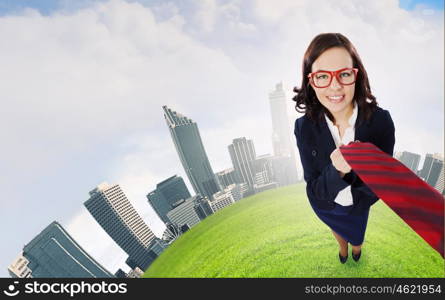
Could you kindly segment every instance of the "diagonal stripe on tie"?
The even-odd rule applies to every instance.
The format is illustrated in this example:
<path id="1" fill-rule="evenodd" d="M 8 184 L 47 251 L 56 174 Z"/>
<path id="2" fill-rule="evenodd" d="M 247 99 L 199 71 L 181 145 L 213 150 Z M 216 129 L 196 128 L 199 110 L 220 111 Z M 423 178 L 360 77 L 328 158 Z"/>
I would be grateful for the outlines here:
<path id="1" fill-rule="evenodd" d="M 340 151 L 347 162 L 364 183 L 419 235 L 432 247 L 444 257 L 444 197 L 436 190 L 420 178 L 402 163 L 381 150 L 372 143 L 352 142 L 350 144 L 341 146 Z"/>

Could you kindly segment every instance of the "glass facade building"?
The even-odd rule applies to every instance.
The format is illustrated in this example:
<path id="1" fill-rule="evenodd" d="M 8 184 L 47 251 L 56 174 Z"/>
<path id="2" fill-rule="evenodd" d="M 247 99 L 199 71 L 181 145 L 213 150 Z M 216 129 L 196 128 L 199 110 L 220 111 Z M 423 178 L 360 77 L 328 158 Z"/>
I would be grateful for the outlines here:
<path id="1" fill-rule="evenodd" d="M 189 180 L 196 194 L 199 194 L 208 198 L 211 199 L 215 193 L 221 190 L 221 188 L 217 178 L 212 169 L 202 142 L 197 123 L 187 117 L 180 114 L 172 110 L 166 106 L 163 106 L 164 116 L 172 138 L 176 149 Z"/>
<path id="2" fill-rule="evenodd" d="M 182 199 L 187 199 L 191 197 L 190 193 L 187 188 L 182 178 L 175 175 L 157 184 L 156 189 L 148 194 L 147 197 L 148 201 L 163 222 L 165 223 L 170 222 L 166 214 L 173 208 L 173 204 Z"/>
<path id="3" fill-rule="evenodd" d="M 105 278 L 116 277 L 108 271 L 90 256 L 69 234 L 58 222 L 54 221 L 41 232 L 26 245 L 24 246 L 22 255 L 27 261 L 27 266 L 32 272 L 26 277 L 40 278 Z"/>

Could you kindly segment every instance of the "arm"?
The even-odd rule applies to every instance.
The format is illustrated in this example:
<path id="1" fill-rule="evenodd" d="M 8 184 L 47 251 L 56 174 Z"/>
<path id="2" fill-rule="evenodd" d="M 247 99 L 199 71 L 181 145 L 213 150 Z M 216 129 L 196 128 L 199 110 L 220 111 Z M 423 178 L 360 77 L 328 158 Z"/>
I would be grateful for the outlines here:
<path id="1" fill-rule="evenodd" d="M 333 202 L 340 191 L 348 186 L 348 182 L 341 177 L 338 170 L 334 167 L 332 163 L 329 164 L 320 172 L 314 168 L 312 155 L 311 151 L 302 139 L 301 131 L 298 120 L 296 121 L 294 131 L 296 138 L 304 173 L 304 178 L 307 184 L 306 187 L 307 194 L 310 199 L 316 202 Z"/>

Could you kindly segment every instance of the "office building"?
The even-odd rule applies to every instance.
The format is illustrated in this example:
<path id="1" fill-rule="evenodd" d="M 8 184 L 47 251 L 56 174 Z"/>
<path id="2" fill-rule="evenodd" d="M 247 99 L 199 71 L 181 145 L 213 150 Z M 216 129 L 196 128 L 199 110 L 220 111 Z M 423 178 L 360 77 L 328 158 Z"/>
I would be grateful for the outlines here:
<path id="1" fill-rule="evenodd" d="M 100 225 L 108 234 L 129 256 L 128 261 L 132 261 L 132 264 L 144 270 L 150 265 L 153 259 L 149 254 L 150 250 L 149 247 L 152 241 L 155 237 L 151 230 L 145 223 L 129 201 L 121 189 L 117 184 L 111 185 L 107 183 L 102 183 L 89 192 L 90 198 L 83 203 L 87 209 Z"/>
<path id="2" fill-rule="evenodd" d="M 418 154 L 412 153 L 407 151 L 403 151 L 399 158 L 397 159 L 401 162 L 415 173 L 417 172 L 421 156 Z"/>
<path id="3" fill-rule="evenodd" d="M 420 171 L 420 177 L 426 181 L 428 181 L 428 178 L 430 174 L 433 162 L 436 160 L 442 160 L 443 162 L 443 158 L 439 153 L 431 154 L 427 153 L 424 160 L 422 169 Z"/>
<path id="4" fill-rule="evenodd" d="M 275 90 L 269 93 L 269 99 L 271 112 L 272 126 L 272 140 L 274 156 L 279 157 L 284 157 L 288 158 L 287 162 L 286 171 L 283 171 L 288 178 L 281 180 L 280 185 L 284 185 L 296 183 L 298 181 L 296 155 L 295 156 L 296 142 L 292 135 L 293 130 L 291 128 L 287 111 L 287 104 L 289 101 L 286 96 L 282 83 L 280 83 L 275 86 Z"/>
<path id="5" fill-rule="evenodd" d="M 166 223 L 169 221 L 167 217 L 167 212 L 173 208 L 173 204 L 182 199 L 187 199 L 191 197 L 191 196 L 183 180 L 180 176 L 175 175 L 157 184 L 156 189 L 148 194 L 147 197 L 148 201 L 163 222 Z"/>
<path id="6" fill-rule="evenodd" d="M 228 147 L 229 153 L 231 158 L 232 164 L 235 170 L 236 176 L 238 179 L 238 183 L 248 183 L 249 188 L 253 190 L 253 186 L 255 182 L 255 172 L 253 162 L 255 160 L 256 156 L 254 145 L 252 140 L 248 140 L 244 137 L 234 139 L 232 143 Z"/>
<path id="7" fill-rule="evenodd" d="M 237 178 L 236 172 L 234 168 L 229 168 L 222 171 L 216 173 L 218 179 L 223 188 L 225 188 L 232 184 L 241 182 L 241 180 Z"/>
<path id="8" fill-rule="evenodd" d="M 13 278 L 32 278 L 32 271 L 29 267 L 28 269 L 29 260 L 24 257 L 22 252 L 13 262 L 9 267 L 8 265 L 8 271 L 9 275 Z"/>
<path id="9" fill-rule="evenodd" d="M 236 202 L 242 199 L 243 197 L 243 188 L 242 184 L 232 184 L 225 188 L 224 191 L 226 193 L 230 193 L 231 196 L 235 202 Z"/>
<path id="10" fill-rule="evenodd" d="M 437 190 L 443 195 L 445 194 L 444 187 L 444 167 L 443 164 L 439 174 L 438 179 L 436 183 L 435 188 Z"/>
<path id="11" fill-rule="evenodd" d="M 108 271 L 89 255 L 71 236 L 58 222 L 54 221 L 28 243 L 24 247 L 22 253 L 13 263 L 8 269 L 9 272 L 12 277 L 29 278 L 94 278 L 109 278 L 115 276 Z"/>
<path id="12" fill-rule="evenodd" d="M 234 203 L 235 202 L 233 198 L 231 193 L 227 191 L 220 191 L 214 195 L 214 199 L 213 200 L 209 202 L 213 212 L 216 212 L 221 209 Z"/>
<path id="13" fill-rule="evenodd" d="M 429 173 L 425 181 L 433 187 L 435 187 L 438 181 L 439 177 L 444 165 L 443 159 L 438 158 L 434 158 L 436 159 L 433 159 Z"/>
<path id="14" fill-rule="evenodd" d="M 208 199 L 199 195 L 197 195 L 196 194 L 194 207 L 195 211 L 200 219 L 201 220 L 205 219 L 208 216 L 212 214 L 213 214 L 213 212 L 210 206 L 209 201 Z"/>
<path id="15" fill-rule="evenodd" d="M 176 223 L 180 228 L 184 225 L 186 225 L 190 228 L 199 223 L 201 219 L 200 218 L 195 209 L 196 198 L 201 196 L 200 195 L 194 196 L 185 200 L 181 200 L 176 203 L 174 208 L 167 213 L 167 216 L 172 223 Z"/>
<path id="16" fill-rule="evenodd" d="M 180 114 L 172 110 L 166 106 L 163 106 L 164 116 L 177 152 L 186 173 L 195 193 L 211 199 L 213 194 L 221 190 L 221 188 L 216 176 L 213 171 L 206 153 L 200 134 L 197 123 L 187 117 Z"/>

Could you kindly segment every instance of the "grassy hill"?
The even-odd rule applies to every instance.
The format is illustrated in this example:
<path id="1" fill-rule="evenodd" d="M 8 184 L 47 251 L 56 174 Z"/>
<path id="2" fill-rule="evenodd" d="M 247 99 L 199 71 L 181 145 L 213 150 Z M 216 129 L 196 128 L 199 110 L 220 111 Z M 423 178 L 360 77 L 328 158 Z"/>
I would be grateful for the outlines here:
<path id="1" fill-rule="evenodd" d="M 373 205 L 370 212 L 367 231 L 360 261 L 356 263 L 350 255 L 346 264 L 342 265 L 338 259 L 338 245 L 329 228 L 317 218 L 309 204 L 305 192 L 305 184 L 300 184 L 267 191 L 241 200 L 209 217 L 184 234 L 160 255 L 145 273 L 143 277 L 326 277 L 444 277 L 444 259 L 425 242 L 389 208 L 381 200 Z"/>

